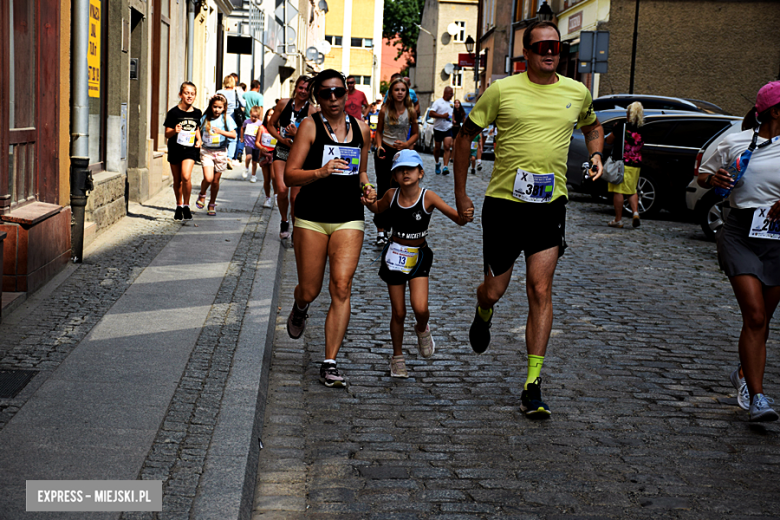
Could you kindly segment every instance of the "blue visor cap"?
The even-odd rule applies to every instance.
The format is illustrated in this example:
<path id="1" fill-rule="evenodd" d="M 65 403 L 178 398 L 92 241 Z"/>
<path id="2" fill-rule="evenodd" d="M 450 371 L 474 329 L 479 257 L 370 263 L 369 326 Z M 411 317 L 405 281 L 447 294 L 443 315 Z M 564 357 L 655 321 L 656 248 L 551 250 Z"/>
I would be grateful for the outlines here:
<path id="1" fill-rule="evenodd" d="M 393 171 L 400 167 L 423 167 L 420 155 L 414 150 L 405 149 L 396 153 L 393 159 L 392 170 Z"/>

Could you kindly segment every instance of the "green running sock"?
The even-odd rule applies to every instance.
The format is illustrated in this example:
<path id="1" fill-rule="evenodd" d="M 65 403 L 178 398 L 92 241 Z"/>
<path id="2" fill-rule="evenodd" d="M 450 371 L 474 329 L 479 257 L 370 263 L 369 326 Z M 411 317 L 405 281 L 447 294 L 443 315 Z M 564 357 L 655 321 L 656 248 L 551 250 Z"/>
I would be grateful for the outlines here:
<path id="1" fill-rule="evenodd" d="M 527 389 L 527 385 L 530 383 L 535 383 L 536 379 L 540 376 L 540 374 L 544 359 L 544 356 L 528 355 L 528 374 L 524 389 Z"/>
<path id="2" fill-rule="evenodd" d="M 489 321 L 493 313 L 493 309 L 492 308 L 487 310 L 482 309 L 479 305 L 477 308 L 477 312 L 481 319 L 486 322 Z"/>

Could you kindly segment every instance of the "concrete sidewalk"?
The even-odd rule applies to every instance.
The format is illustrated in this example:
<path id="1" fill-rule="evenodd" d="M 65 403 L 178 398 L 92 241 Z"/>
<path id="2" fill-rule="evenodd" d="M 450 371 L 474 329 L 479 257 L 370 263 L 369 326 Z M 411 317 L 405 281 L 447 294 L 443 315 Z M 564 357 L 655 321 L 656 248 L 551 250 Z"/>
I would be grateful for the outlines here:
<path id="1" fill-rule="evenodd" d="M 224 175 L 215 218 L 197 210 L 194 220 L 181 226 L 147 266 L 137 270 L 135 278 L 90 331 L 55 367 L 44 366 L 20 397 L 23 402 L 0 432 L 0 518 L 153 518 L 152 513 L 25 513 L 25 480 L 163 480 L 165 518 L 240 518 L 250 512 L 257 460 L 257 417 L 262 418 L 268 363 L 273 336 L 282 245 L 278 237 L 279 211 L 263 208 L 262 182 L 251 184 L 241 178 L 241 167 Z M 45 307 L 47 297 L 54 298 L 69 284 L 67 279 L 37 299 L 33 297 L 4 323 L 1 331 L 9 332 L 31 320 L 42 319 L 35 306 Z M 139 214 L 158 213 L 160 219 L 172 219 L 173 194 L 169 190 L 134 210 Z M 96 241 L 91 248 L 122 247 L 121 224 Z M 23 345 L 14 345 L 16 356 L 3 356 L 0 368 L 9 368 Z M 193 204 L 200 178 L 199 171 L 194 176 Z"/>

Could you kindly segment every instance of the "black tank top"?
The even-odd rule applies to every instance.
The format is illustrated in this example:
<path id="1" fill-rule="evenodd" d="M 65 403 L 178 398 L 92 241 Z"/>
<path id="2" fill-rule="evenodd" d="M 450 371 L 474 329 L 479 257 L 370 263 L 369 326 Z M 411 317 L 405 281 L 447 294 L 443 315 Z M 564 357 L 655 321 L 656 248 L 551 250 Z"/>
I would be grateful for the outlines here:
<path id="1" fill-rule="evenodd" d="M 352 154 L 357 154 L 357 161 L 350 161 L 352 169 L 349 174 L 332 175 L 315 181 L 302 187 L 296 199 L 296 217 L 315 222 L 330 223 L 339 223 L 364 220 L 364 210 L 360 200 L 361 192 L 359 175 L 361 151 L 364 144 L 361 130 L 356 119 L 348 115 L 353 135 L 351 141 L 344 143 L 338 143 L 333 140 L 325 127 L 319 114 L 312 116 L 316 129 L 316 136 L 303 165 L 303 170 L 314 170 L 322 167 L 324 158 L 334 159 L 335 147 L 349 147 Z M 339 156 L 345 156 L 339 152 Z"/>
<path id="2" fill-rule="evenodd" d="M 387 215 L 387 221 L 391 224 L 394 237 L 409 240 L 415 240 L 427 237 L 429 225 L 432 213 L 428 213 L 425 208 L 424 200 L 427 189 L 422 189 L 419 198 L 412 207 L 406 208 L 400 205 L 398 200 L 400 189 L 397 188 L 390 205 L 386 211 Z"/>
<path id="3" fill-rule="evenodd" d="M 279 119 L 280 133 L 283 137 L 286 137 L 286 133 L 284 130 L 289 124 L 296 123 L 300 124 L 308 115 L 309 102 L 307 100 L 304 104 L 298 111 L 293 111 L 293 104 L 296 98 L 291 98 L 282 111 Z M 278 147 L 289 148 L 279 142 Z"/>

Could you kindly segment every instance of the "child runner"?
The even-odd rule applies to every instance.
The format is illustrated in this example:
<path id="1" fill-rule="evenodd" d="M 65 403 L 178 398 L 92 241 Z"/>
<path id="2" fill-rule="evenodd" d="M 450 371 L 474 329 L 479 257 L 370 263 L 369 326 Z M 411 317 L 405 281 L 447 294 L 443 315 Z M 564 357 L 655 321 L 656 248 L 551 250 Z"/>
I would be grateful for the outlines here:
<path id="1" fill-rule="evenodd" d="M 202 115 L 200 110 L 192 106 L 196 98 L 197 88 L 193 83 L 188 81 L 181 84 L 179 95 L 181 100 L 179 104 L 168 111 L 164 123 L 165 135 L 168 140 L 168 160 L 170 164 L 173 177 L 173 188 L 177 204 L 174 215 L 174 220 L 192 220 L 192 214 L 189 207 L 189 202 L 192 188 L 191 175 L 195 162 L 200 156 L 200 148 L 202 143 L 199 125 Z"/>
<path id="2" fill-rule="evenodd" d="M 227 100 L 220 94 L 215 94 L 210 101 L 209 105 L 201 121 L 201 134 L 205 136 L 204 142 L 201 151 L 201 160 L 203 171 L 203 178 L 199 195 L 196 203 L 197 207 L 202 209 L 205 204 L 207 188 L 211 187 L 211 194 L 208 206 L 208 216 L 215 216 L 216 199 L 219 189 L 219 183 L 222 173 L 227 168 L 228 160 L 228 139 L 236 139 L 236 125 L 232 118 L 226 115 Z"/>
<path id="3" fill-rule="evenodd" d="M 274 111 L 275 110 L 271 109 L 267 111 L 262 124 L 256 137 L 255 148 L 260 151 L 261 156 L 260 165 L 263 174 L 264 182 L 264 190 L 266 197 L 263 207 L 268 208 L 273 207 L 274 202 L 270 195 L 272 172 L 271 167 L 272 159 L 272 155 L 278 141 L 268 132 L 267 128 L 268 122 Z"/>
<path id="4" fill-rule="evenodd" d="M 481 170 L 481 161 L 482 141 L 482 137 L 479 133 L 472 141 L 471 144 L 470 160 L 471 168 L 471 174 L 476 174 L 475 163 L 479 161 Z M 478 154 L 480 158 L 478 160 Z"/>
<path id="5" fill-rule="evenodd" d="M 245 170 L 242 175 L 243 179 L 247 177 L 250 160 L 252 164 L 252 172 L 250 182 L 254 183 L 257 181 L 256 176 L 257 167 L 261 157 L 260 149 L 255 144 L 260 130 L 263 126 L 260 121 L 261 107 L 255 106 L 250 109 L 250 118 L 244 121 L 241 130 L 240 137 L 244 145 L 246 151 Z"/>
<path id="6" fill-rule="evenodd" d="M 392 377 L 408 378 L 402 349 L 405 313 L 405 286 L 408 281 L 410 291 L 410 301 L 416 320 L 415 332 L 418 339 L 418 349 L 421 356 L 427 358 L 435 352 L 435 346 L 428 323 L 429 318 L 428 301 L 428 280 L 433 254 L 426 242 L 432 211 L 436 209 L 461 226 L 473 220 L 473 208 L 467 211 L 462 219 L 458 216 L 458 212 L 430 190 L 421 188 L 420 181 L 424 175 L 421 158 L 416 151 L 405 149 L 395 155 L 392 167 L 392 174 L 399 187 L 389 189 L 381 199 L 371 204 L 363 202 L 374 213 L 385 213 L 392 228 L 392 239 L 383 251 L 379 273 L 380 278 L 387 283 L 391 302 L 392 314 L 390 329 L 393 346 L 393 354 L 390 365 Z"/>

